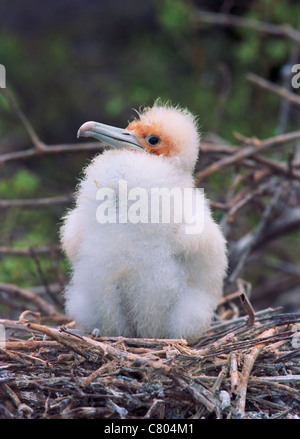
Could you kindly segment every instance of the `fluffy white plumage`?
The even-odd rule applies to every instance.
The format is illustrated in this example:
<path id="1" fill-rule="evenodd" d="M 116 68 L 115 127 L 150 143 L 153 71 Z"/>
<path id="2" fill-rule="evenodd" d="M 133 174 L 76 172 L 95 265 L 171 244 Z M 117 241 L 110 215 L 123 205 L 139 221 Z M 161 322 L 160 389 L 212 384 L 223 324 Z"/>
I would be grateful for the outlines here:
<path id="1" fill-rule="evenodd" d="M 194 184 L 192 172 L 198 156 L 199 140 L 195 119 L 187 110 L 156 104 L 151 108 L 147 108 L 139 115 L 139 119 L 130 123 L 126 130 L 119 130 L 89 121 L 80 128 L 79 135 L 96 137 L 119 147 L 133 146 L 127 149 L 111 149 L 95 157 L 87 168 L 78 188 L 76 206 L 65 217 L 61 232 L 62 245 L 73 266 L 72 278 L 65 292 L 67 311 L 85 331 L 99 328 L 101 335 L 158 338 L 184 338 L 190 341 L 197 339 L 209 326 L 218 301 L 222 293 L 222 286 L 227 264 L 225 241 L 219 227 L 213 220 L 206 199 L 204 207 L 204 228 L 201 234 L 191 235 L 185 234 L 185 223 L 179 224 L 172 221 L 168 224 L 136 223 L 99 224 L 96 218 L 96 212 L 99 205 L 96 195 L 99 188 L 111 188 L 118 192 L 120 180 L 127 181 L 128 190 L 136 187 L 143 188 L 150 194 L 151 188 L 192 188 Z M 148 144 L 149 135 L 155 135 L 160 141 L 157 145 Z M 118 196 L 113 202 L 118 209 Z"/>

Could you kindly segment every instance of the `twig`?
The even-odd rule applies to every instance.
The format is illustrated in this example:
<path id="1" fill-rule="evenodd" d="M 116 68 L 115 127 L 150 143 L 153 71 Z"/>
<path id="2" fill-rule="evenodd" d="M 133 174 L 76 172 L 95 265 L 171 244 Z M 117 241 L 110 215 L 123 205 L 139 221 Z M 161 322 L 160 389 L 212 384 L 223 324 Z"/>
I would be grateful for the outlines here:
<path id="1" fill-rule="evenodd" d="M 251 156 L 251 160 L 261 165 L 265 166 L 270 169 L 263 169 L 265 176 L 263 177 L 267 177 L 272 174 L 271 170 L 276 173 L 281 174 L 294 179 L 300 180 L 300 172 L 296 171 L 297 166 L 297 162 L 293 162 L 293 169 L 291 170 L 288 164 L 257 155 Z M 239 147 L 220 144 L 216 144 L 205 142 L 201 143 L 201 151 L 202 151 L 208 154 L 231 155 L 241 150 Z M 249 167 L 249 163 L 244 160 L 244 165 Z M 253 178 L 253 182 L 258 181 L 262 179 Z"/>
<path id="2" fill-rule="evenodd" d="M 21 402 L 21 401 L 18 396 L 6 383 L 2 383 L 0 386 L 0 390 L 2 389 L 14 404 L 17 409 L 20 406 Z"/>
<path id="3" fill-rule="evenodd" d="M 300 44 L 300 32 L 294 29 L 287 25 L 278 25 L 251 19 L 245 18 L 224 13 L 218 13 L 208 12 L 201 10 L 195 10 L 193 13 L 193 18 L 196 23 L 205 23 L 218 25 L 228 27 L 242 28 L 246 28 L 276 36 L 283 37 L 287 37 L 296 42 Z"/>
<path id="4" fill-rule="evenodd" d="M 191 383 L 187 377 L 181 377 L 177 375 L 172 374 L 171 377 L 182 389 L 187 391 L 193 398 L 196 402 L 204 405 L 209 413 L 213 412 L 217 406 L 218 400 L 213 395 L 210 391 L 208 391 L 202 386 L 200 384 L 196 387 Z"/>
<path id="5" fill-rule="evenodd" d="M 239 417 L 239 416 L 244 417 L 245 413 L 245 409 L 247 389 L 249 377 L 254 364 L 259 354 L 263 348 L 265 344 L 257 344 L 245 358 L 243 367 L 241 375 L 241 385 L 240 390 L 238 394 L 238 398 L 237 411 L 236 416 Z M 261 334 L 259 338 L 267 338 L 275 334 L 274 327 Z"/>
<path id="6" fill-rule="evenodd" d="M 269 376 L 261 377 L 260 375 L 259 380 L 262 382 L 273 382 L 280 383 L 295 382 L 299 382 L 300 380 L 300 375 L 295 375 L 287 374 L 289 375 L 277 376 Z"/>
<path id="7" fill-rule="evenodd" d="M 5 348 L 8 350 L 27 350 L 31 351 L 35 350 L 39 348 L 54 348 L 59 346 L 59 345 L 56 341 L 36 340 L 20 340 L 16 341 L 7 341 L 5 344 Z"/>
<path id="8" fill-rule="evenodd" d="M 107 416 L 107 409 L 104 407 L 77 407 L 79 408 L 69 409 L 71 410 L 66 409 L 61 412 L 61 413 L 57 415 L 53 415 L 53 419 L 60 419 L 58 418 L 67 419 L 92 419 L 105 417 L 106 414 Z"/>
<path id="9" fill-rule="evenodd" d="M 232 271 L 229 277 L 229 281 L 233 282 L 237 277 L 245 263 L 247 257 L 255 246 L 256 243 L 260 238 L 267 227 L 273 209 L 277 204 L 278 200 L 282 192 L 282 187 L 278 186 L 275 192 L 271 201 L 267 206 L 263 212 L 262 219 L 257 227 L 253 233 L 251 237 L 252 239 L 247 241 L 239 255 L 239 259 L 238 262 Z"/>
<path id="10" fill-rule="evenodd" d="M 300 131 L 296 131 L 291 133 L 281 135 L 270 138 L 263 141 L 256 140 L 253 145 L 247 146 L 241 149 L 235 153 L 227 157 L 222 158 L 209 166 L 203 170 L 196 173 L 196 178 L 198 181 L 198 183 L 202 181 L 213 173 L 218 172 L 225 167 L 232 165 L 236 163 L 240 163 L 247 158 L 260 153 L 273 146 L 279 146 L 287 142 L 298 139 L 300 138 Z"/>
<path id="11" fill-rule="evenodd" d="M 10 295 L 21 299 L 31 303 L 36 306 L 39 311 L 48 316 L 52 316 L 59 315 L 54 306 L 51 305 L 40 297 L 27 290 L 20 288 L 13 284 L 8 284 L 0 283 L 0 290 Z"/>
<path id="12" fill-rule="evenodd" d="M 228 212 L 223 218 L 221 222 L 222 229 L 225 235 L 227 236 L 229 232 L 229 226 L 234 220 L 234 218 L 238 210 L 245 206 L 250 202 L 254 200 L 256 197 L 261 196 L 267 193 L 274 184 L 272 181 L 267 181 L 266 183 L 262 183 L 257 189 L 253 191 L 249 188 L 244 187 L 228 204 Z"/>
<path id="13" fill-rule="evenodd" d="M 230 368 L 231 388 L 231 394 L 236 394 L 240 392 L 240 380 L 238 370 L 237 355 L 234 351 L 230 353 Z"/>
<path id="14" fill-rule="evenodd" d="M 299 172 L 294 169 L 295 168 L 295 164 L 294 162 L 292 167 L 290 162 L 289 160 L 287 164 L 285 163 L 279 162 L 265 157 L 257 156 L 252 156 L 253 160 L 258 163 L 262 165 L 266 166 L 276 173 L 281 174 L 289 178 L 292 178 L 297 180 L 300 181 L 300 172 Z"/>
<path id="15" fill-rule="evenodd" d="M 227 364 L 223 366 L 219 374 L 212 387 L 212 391 L 214 392 L 220 389 L 220 387 L 224 380 L 228 372 L 228 364 Z"/>
<path id="16" fill-rule="evenodd" d="M 272 261 L 266 260 L 268 261 L 264 261 L 264 265 L 272 268 L 277 271 L 281 271 L 292 275 L 300 278 L 300 267 L 294 264 L 288 262 L 282 261 L 278 262 Z"/>
<path id="17" fill-rule="evenodd" d="M 292 208 L 286 209 L 285 214 L 283 217 L 273 221 L 270 227 L 263 236 L 259 237 L 259 239 L 255 245 L 254 248 L 261 246 L 266 242 L 270 240 L 292 231 L 300 227 L 300 208 L 296 207 L 297 208 Z"/>
<path id="18" fill-rule="evenodd" d="M 200 348 L 197 353 L 198 356 L 203 356 L 210 355 L 218 351 L 218 349 L 223 347 L 223 346 L 233 342 L 237 340 L 234 333 L 231 332 L 222 337 L 220 337 L 214 342 L 210 344 L 204 348 Z"/>
<path id="19" fill-rule="evenodd" d="M 49 246 L 50 254 L 52 261 L 53 266 L 56 274 L 56 277 L 60 286 L 61 290 L 63 290 L 65 283 L 64 275 L 63 274 L 61 269 L 60 268 L 58 257 L 58 252 L 62 250 L 57 248 L 59 247 L 53 245 L 50 241 L 49 243 Z M 62 306 L 61 300 L 60 302 L 60 306 Z"/>
<path id="20" fill-rule="evenodd" d="M 110 371 L 115 369 L 117 365 L 117 362 L 110 362 L 102 365 L 95 371 L 88 376 L 81 384 L 82 387 L 86 387 L 90 385 L 92 381 L 99 377 L 100 376 Z"/>
<path id="21" fill-rule="evenodd" d="M 51 253 L 51 249 L 48 247 L 42 247 L 22 248 L 16 248 L 5 246 L 0 246 L 0 254 L 5 255 L 10 255 L 25 256 L 30 257 L 31 251 L 33 250 L 36 255 L 40 255 L 47 254 Z M 55 247 L 55 251 L 60 251 L 60 247 L 56 246 Z"/>
<path id="22" fill-rule="evenodd" d="M 249 383 L 257 386 L 258 385 L 266 386 L 267 385 L 278 391 L 280 391 L 284 393 L 285 394 L 289 394 L 294 398 L 300 399 L 299 391 L 295 388 L 279 382 L 271 380 L 266 380 L 263 378 L 278 378 L 277 377 L 270 377 L 252 377 L 249 379 Z M 288 377 L 291 375 L 285 375 L 283 377 Z M 289 381 L 284 379 L 283 382 Z M 295 379 L 295 383 L 299 382 Z M 293 380 L 289 380 L 292 382 L 293 382 Z"/>
<path id="23" fill-rule="evenodd" d="M 21 110 L 17 104 L 16 102 L 8 91 L 7 88 L 0 88 L 0 90 L 7 100 L 14 111 L 21 121 L 26 130 L 30 137 L 37 151 L 44 150 L 45 146 L 45 145 L 39 138 L 37 134 L 29 121 L 25 115 Z"/>
<path id="24" fill-rule="evenodd" d="M 165 404 L 164 400 L 158 399 L 154 399 L 153 403 L 152 404 L 144 417 L 144 419 L 153 419 L 154 416 L 156 412 L 159 412 L 159 419 L 164 419 L 165 409 Z"/>
<path id="25" fill-rule="evenodd" d="M 249 81 L 260 87 L 276 94 L 282 98 L 283 98 L 296 105 L 300 105 L 300 97 L 294 93 L 283 87 L 277 85 L 263 78 L 262 78 L 255 74 L 251 73 L 249 73 L 246 77 L 248 81 Z M 300 31 L 299 34 L 300 36 Z"/>
<path id="26" fill-rule="evenodd" d="M 63 333 L 59 330 L 42 325 L 38 325 L 33 323 L 28 323 L 28 327 L 43 333 L 84 357 L 92 361 L 99 361 L 99 355 L 104 359 L 110 360 L 123 358 L 131 362 L 135 362 L 143 365 L 147 365 L 156 370 L 166 373 L 170 372 L 170 367 L 158 360 L 144 357 L 117 349 L 118 348 L 113 347 L 106 343 L 94 340 L 88 337 L 82 336 L 80 340 L 76 335 L 69 332 Z"/>
<path id="27" fill-rule="evenodd" d="M 58 298 L 56 294 L 52 292 L 47 279 L 45 275 L 41 266 L 40 261 L 36 254 L 35 255 L 34 248 L 30 249 L 30 255 L 33 260 L 34 261 L 37 268 L 38 273 L 43 284 L 45 291 L 48 296 L 56 306 L 61 306 L 61 303 Z"/>
<path id="28" fill-rule="evenodd" d="M 140 338 L 136 338 L 114 337 L 110 337 L 102 336 L 97 338 L 97 340 L 107 342 L 113 342 L 124 343 L 128 346 L 140 346 L 153 348 L 154 347 L 161 348 L 165 346 L 176 346 L 176 348 L 181 349 L 179 348 L 187 346 L 186 340 L 182 339 L 160 339 Z"/>
<path id="29" fill-rule="evenodd" d="M 229 301 L 237 298 L 240 297 L 240 291 L 236 291 L 236 292 L 229 294 L 228 294 L 220 299 L 218 303 L 218 306 L 222 305 L 228 302 Z"/>
<path id="30" fill-rule="evenodd" d="M 88 152 L 92 151 L 97 152 L 103 151 L 103 149 L 108 146 L 102 143 L 98 142 L 85 142 L 87 143 L 66 144 L 46 145 L 46 147 L 41 150 L 34 148 L 18 151 L 7 153 L 0 155 L 0 165 L 9 162 L 23 160 L 33 157 L 42 155 L 65 154 L 83 152 Z"/>
<path id="31" fill-rule="evenodd" d="M 247 324 L 249 327 L 254 326 L 255 320 L 255 315 L 254 310 L 248 298 L 249 291 L 251 288 L 251 284 L 247 282 L 246 282 L 242 279 L 237 279 L 237 285 L 240 292 L 240 298 L 245 309 L 248 315 L 248 319 Z"/>
<path id="32" fill-rule="evenodd" d="M 0 209 L 19 208 L 19 207 L 26 208 L 33 208 L 49 206 L 63 204 L 61 205 L 65 205 L 73 200 L 73 195 L 64 195 L 66 196 L 61 196 L 45 198 L 35 199 L 10 200 L 0 200 Z"/>

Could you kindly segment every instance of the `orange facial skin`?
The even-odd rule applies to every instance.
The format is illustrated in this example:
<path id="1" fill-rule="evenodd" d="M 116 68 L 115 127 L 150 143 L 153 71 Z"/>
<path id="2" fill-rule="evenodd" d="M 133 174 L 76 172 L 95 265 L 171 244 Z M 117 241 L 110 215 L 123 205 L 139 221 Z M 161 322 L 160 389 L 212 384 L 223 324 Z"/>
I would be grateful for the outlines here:
<path id="1" fill-rule="evenodd" d="M 176 146 L 171 143 L 167 136 L 165 136 L 159 126 L 155 125 L 156 124 L 146 125 L 138 121 L 133 121 L 127 126 L 127 130 L 129 130 L 133 132 L 141 146 L 146 150 L 152 154 L 156 155 L 160 155 L 169 156 L 176 154 L 177 150 Z M 154 135 L 160 137 L 160 143 L 154 146 L 150 145 L 146 140 L 149 135 Z"/>

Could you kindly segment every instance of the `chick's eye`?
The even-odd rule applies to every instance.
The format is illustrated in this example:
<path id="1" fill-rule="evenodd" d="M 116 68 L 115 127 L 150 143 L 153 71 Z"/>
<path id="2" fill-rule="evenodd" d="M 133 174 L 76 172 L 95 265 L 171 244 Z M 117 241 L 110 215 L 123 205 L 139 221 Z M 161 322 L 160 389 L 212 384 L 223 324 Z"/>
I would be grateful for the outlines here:
<path id="1" fill-rule="evenodd" d="M 158 145 L 160 142 L 160 138 L 158 136 L 152 135 L 150 135 L 146 137 L 146 140 L 149 145 L 154 146 Z"/>

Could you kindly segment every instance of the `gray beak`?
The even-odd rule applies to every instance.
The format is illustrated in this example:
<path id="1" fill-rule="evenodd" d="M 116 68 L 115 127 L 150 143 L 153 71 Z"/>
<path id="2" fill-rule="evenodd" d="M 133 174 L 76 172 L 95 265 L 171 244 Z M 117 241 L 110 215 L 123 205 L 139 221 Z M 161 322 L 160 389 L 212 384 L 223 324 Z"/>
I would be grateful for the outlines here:
<path id="1" fill-rule="evenodd" d="M 77 134 L 77 138 L 82 137 L 92 137 L 102 142 L 104 142 L 118 149 L 125 148 L 144 149 L 139 143 L 133 133 L 128 130 L 114 127 L 92 121 L 90 121 L 83 124 L 79 129 Z"/>

